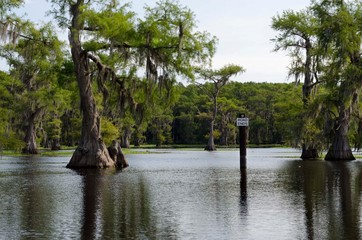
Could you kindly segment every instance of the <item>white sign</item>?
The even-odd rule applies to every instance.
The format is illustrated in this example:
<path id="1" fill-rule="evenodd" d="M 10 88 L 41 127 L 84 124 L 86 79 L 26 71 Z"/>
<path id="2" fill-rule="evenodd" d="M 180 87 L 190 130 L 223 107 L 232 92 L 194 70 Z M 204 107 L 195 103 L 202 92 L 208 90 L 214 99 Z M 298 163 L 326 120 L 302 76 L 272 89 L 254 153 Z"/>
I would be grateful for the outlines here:
<path id="1" fill-rule="evenodd" d="M 249 126 L 249 118 L 237 118 L 237 122 L 236 122 L 238 127 L 245 127 Z"/>

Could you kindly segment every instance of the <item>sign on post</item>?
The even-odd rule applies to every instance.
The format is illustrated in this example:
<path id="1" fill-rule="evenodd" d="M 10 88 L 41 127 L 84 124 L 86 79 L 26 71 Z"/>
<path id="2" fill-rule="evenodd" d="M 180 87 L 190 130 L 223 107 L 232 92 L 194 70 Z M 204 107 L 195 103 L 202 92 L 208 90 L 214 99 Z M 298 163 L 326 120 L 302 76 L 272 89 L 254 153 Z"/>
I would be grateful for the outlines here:
<path id="1" fill-rule="evenodd" d="M 239 127 L 245 127 L 249 126 L 249 118 L 237 118 L 236 126 L 237 125 Z"/>
<path id="2" fill-rule="evenodd" d="M 237 117 L 236 125 L 239 127 L 239 132 L 240 158 L 240 169 L 246 169 L 246 154 L 247 136 L 247 129 L 249 125 L 249 118 L 246 117 L 245 114 L 240 114 L 238 119 Z"/>

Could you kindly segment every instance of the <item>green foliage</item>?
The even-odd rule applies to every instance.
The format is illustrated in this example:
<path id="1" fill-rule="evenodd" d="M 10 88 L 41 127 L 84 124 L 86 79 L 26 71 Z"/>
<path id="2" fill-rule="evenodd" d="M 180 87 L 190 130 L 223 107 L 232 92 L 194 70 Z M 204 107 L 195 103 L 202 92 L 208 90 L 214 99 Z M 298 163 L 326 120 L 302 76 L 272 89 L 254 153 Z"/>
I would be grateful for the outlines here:
<path id="1" fill-rule="evenodd" d="M 46 131 L 48 133 L 48 137 L 51 139 L 60 139 L 61 137 L 61 129 L 62 121 L 60 119 L 56 118 L 55 118 L 50 121 L 47 122 Z"/>
<path id="2" fill-rule="evenodd" d="M 11 109 L 8 109 L 0 107 L 0 150 L 18 150 L 22 147 L 23 143 L 23 141 L 21 140 L 19 135 L 15 132 L 11 123 L 15 114 Z"/>
<path id="3" fill-rule="evenodd" d="M 5 150 L 9 150 L 20 151 L 20 150 L 23 146 L 23 142 L 16 134 L 12 133 L 5 136 L 4 135 L 0 135 L 0 151 Z"/>
<path id="4" fill-rule="evenodd" d="M 301 96 L 301 88 L 291 85 L 290 85 L 283 91 L 286 91 L 282 94 L 278 94 L 277 98 L 275 102 L 274 109 L 275 113 L 273 117 L 275 124 L 276 133 L 277 137 L 281 143 L 285 143 L 290 146 L 294 146 L 295 147 L 300 146 L 301 138 L 300 133 L 304 127 L 303 118 L 304 113 L 302 101 Z"/>
<path id="5" fill-rule="evenodd" d="M 146 7 L 145 19 L 139 23 L 139 38 L 142 43 L 150 47 L 144 48 L 140 48 L 140 57 L 145 56 L 146 64 L 149 66 L 153 64 L 156 68 L 160 68 L 162 72 L 166 69 L 168 74 L 181 74 L 193 80 L 193 67 L 195 64 L 202 65 L 210 63 L 211 59 L 215 52 L 215 46 L 218 40 L 206 32 L 201 32 L 195 31 L 196 27 L 196 22 L 194 13 L 186 7 L 181 5 L 176 1 L 163 0 L 156 3 L 156 7 Z M 150 68 L 148 73 L 152 75 L 152 69 Z"/>
<path id="6" fill-rule="evenodd" d="M 80 128 L 81 130 L 82 121 L 79 113 L 75 113 L 70 111 L 65 113 L 62 117 L 62 125 L 63 123 L 62 132 L 62 143 L 68 146 L 73 146 L 79 141 L 81 133 Z"/>
<path id="7" fill-rule="evenodd" d="M 161 115 L 157 115 L 153 117 L 149 125 L 148 130 L 152 134 L 152 138 L 151 141 L 156 144 L 157 148 L 163 145 L 164 144 L 171 144 L 172 142 L 172 138 L 171 134 L 172 130 L 172 125 L 173 116 L 169 114 L 165 113 Z"/>
<path id="8" fill-rule="evenodd" d="M 13 36 L 10 37 L 9 35 L 13 35 L 12 31 L 10 31 L 16 29 L 19 27 L 16 18 L 12 12 L 10 10 L 15 9 L 21 6 L 24 2 L 23 0 L 1 0 L 0 3 L 0 41 L 9 38 L 13 40 Z"/>
<path id="9" fill-rule="evenodd" d="M 309 124 L 303 125 L 301 116 L 304 112 L 301 99 L 301 86 L 296 86 L 292 84 L 246 83 L 230 82 L 223 90 L 218 100 L 219 115 L 216 120 L 216 143 L 220 143 L 225 129 L 227 129 L 227 144 L 235 144 L 238 132 L 234 122 L 239 113 L 244 113 L 250 118 L 249 139 L 250 144 L 269 144 L 282 143 L 294 146 L 298 145 L 300 129 L 304 126 L 312 137 L 325 138 L 323 129 L 324 121 L 324 112 L 310 117 L 316 121 Z M 191 84 L 187 86 L 177 85 L 177 92 L 181 95 L 172 103 L 166 102 L 156 87 L 153 103 L 147 102 L 147 116 L 143 120 L 142 124 L 146 124 L 147 131 L 145 136 L 140 132 L 133 131 L 133 136 L 139 133 L 138 138 L 144 138 L 149 143 L 160 145 L 173 143 L 182 144 L 191 144 L 204 143 L 209 133 L 208 124 L 210 120 L 209 112 L 210 108 L 208 97 L 197 85 Z M 78 109 L 66 109 L 61 117 L 62 123 L 61 137 L 64 143 L 71 145 L 78 141 L 80 134 L 81 121 Z M 134 118 L 128 112 L 118 123 L 102 117 L 102 140 L 108 144 L 113 140 L 119 137 L 119 123 L 130 126 L 135 126 Z M 46 126 L 57 130 L 60 122 L 56 118 L 45 121 Z M 319 106 L 317 102 L 312 102 L 310 107 L 315 109 Z M 139 102 L 145 96 L 141 94 L 138 100 Z M 319 97 L 320 103 L 326 101 Z M 327 109 L 326 105 L 318 109 Z M 49 128 L 48 134 L 52 133 Z"/>
<path id="10" fill-rule="evenodd" d="M 318 19 L 313 14 L 310 8 L 308 8 L 297 12 L 292 10 L 284 11 L 283 13 L 272 18 L 272 28 L 278 32 L 276 38 L 271 40 L 275 43 L 275 47 L 274 51 L 278 51 L 282 50 L 286 51 L 291 59 L 289 67 L 289 77 L 294 77 L 296 83 L 303 81 L 304 86 L 303 95 L 303 100 L 306 104 L 309 101 L 310 95 L 314 85 L 318 82 L 317 72 L 319 71 L 320 65 L 316 40 L 316 34 L 318 30 Z"/>
<path id="11" fill-rule="evenodd" d="M 2 0 L 0 4 L 0 8 L 1 10 L 5 10 L 6 8 L 6 10 L 14 7 L 18 7 L 25 1 L 21 0 Z"/>
<path id="12" fill-rule="evenodd" d="M 15 150 L 19 150 L 23 144 L 21 140 L 20 141 L 20 136 L 16 132 L 16 130 L 12 123 L 16 116 L 16 112 L 13 107 L 14 103 L 14 94 L 19 85 L 21 84 L 9 75 L 1 71 L 0 72 L 0 132 L 0 150 L 9 150 L 7 149 Z"/>
<path id="13" fill-rule="evenodd" d="M 199 84 L 200 89 L 209 97 L 211 106 L 210 111 L 211 115 L 209 123 L 209 127 L 210 127 L 208 144 L 207 149 L 214 149 L 214 141 L 215 137 L 213 132 L 215 131 L 214 127 L 216 118 L 218 117 L 218 112 L 219 108 L 218 103 L 218 98 L 221 91 L 224 86 L 229 83 L 231 77 L 245 71 L 242 67 L 234 64 L 229 64 L 217 70 L 206 69 L 202 68 L 197 68 L 196 71 L 199 77 L 205 79 L 207 83 L 202 85 Z M 226 136 L 227 132 L 223 131 L 223 145 L 227 144 Z M 226 127 L 227 122 L 222 121 L 222 128 Z"/>
<path id="14" fill-rule="evenodd" d="M 109 120 L 103 117 L 101 121 L 101 133 L 103 142 L 108 146 L 111 145 L 112 141 L 119 138 L 119 129 Z"/>
<path id="15" fill-rule="evenodd" d="M 320 25 L 316 36 L 321 47 L 320 54 L 320 58 L 324 63 L 323 71 L 321 73 L 327 92 L 323 104 L 328 108 L 325 119 L 324 135 L 329 137 L 327 143 L 331 142 L 331 149 L 338 149 L 343 145 L 341 152 L 349 151 L 348 140 L 351 130 L 350 126 L 354 126 L 352 116 L 354 114 L 359 115 L 358 108 L 359 96 L 362 86 L 361 54 L 362 32 L 362 16 L 361 11 L 362 5 L 360 1 L 317 1 L 312 4 L 312 8 L 315 15 L 319 20 Z M 330 151 L 332 158 L 335 158 L 334 153 Z M 339 139 L 343 135 L 343 140 Z M 357 138 L 353 139 L 358 142 Z"/>
<path id="16" fill-rule="evenodd" d="M 176 1 L 160 1 L 153 7 L 146 7 L 144 19 L 136 18 L 134 13 L 129 10 L 129 5 L 120 6 L 117 1 L 82 2 L 78 5 L 71 6 L 71 3 L 57 0 L 52 1 L 58 8 L 53 12 L 62 26 L 67 26 L 67 21 L 64 17 L 66 10 L 70 8 L 79 10 L 79 17 L 71 30 L 73 34 L 73 39 L 90 60 L 89 66 L 93 83 L 92 88 L 98 91 L 91 94 L 95 101 L 99 112 L 113 122 L 124 133 L 133 132 L 136 139 L 140 139 L 148 126 L 160 142 L 169 141 L 172 137 L 166 136 L 172 119 L 169 112 L 178 95 L 174 87 L 177 75 L 182 75 L 193 78 L 193 65 L 209 63 L 215 51 L 216 38 L 205 32 L 197 32 L 193 13 L 187 8 L 181 5 Z M 138 76 L 141 70 L 147 73 L 143 76 Z M 90 72 L 77 74 L 79 78 Z M 81 35 L 80 42 L 77 34 Z"/>
<path id="17" fill-rule="evenodd" d="M 277 51 L 281 49 L 286 50 L 290 48 L 305 48 L 305 40 L 310 39 L 315 35 L 318 28 L 318 20 L 314 17 L 309 9 L 305 9 L 297 12 L 292 10 L 283 11 L 283 13 L 273 17 L 272 20 L 272 28 L 280 33 L 275 38 L 271 40 L 276 43 L 275 50 Z"/>
<path id="18" fill-rule="evenodd" d="M 8 62 L 10 69 L 10 74 L 14 80 L 9 90 L 9 85 L 4 84 L 8 89 L 11 94 L 11 104 L 9 107 L 15 111 L 10 122 L 12 128 L 16 128 L 17 132 L 22 132 L 25 142 L 29 145 L 36 148 L 36 144 L 33 140 L 36 132 L 42 119 L 46 119 L 45 111 L 47 111 L 57 116 L 55 112 L 63 110 L 62 106 L 65 100 L 67 94 L 59 86 L 57 80 L 57 76 L 63 60 L 62 44 L 57 38 L 50 24 L 38 27 L 28 22 L 22 32 L 24 37 L 19 38 L 16 43 L 7 44 L 0 49 L 1 56 Z M 59 127 L 51 128 L 51 136 L 56 136 L 60 137 L 60 132 Z M 29 151 L 36 152 L 35 148 Z M 52 122 L 48 124 L 56 124 Z M 28 144 L 31 140 L 32 144 Z"/>
<path id="19" fill-rule="evenodd" d="M 302 120 L 298 131 L 301 136 L 299 142 L 306 146 L 312 145 L 320 150 L 327 148 L 332 144 L 336 144 L 340 146 L 339 152 L 348 151 L 348 129 L 354 129 L 355 136 L 358 128 L 352 121 L 351 115 L 356 112 L 356 107 L 359 101 L 358 96 L 362 87 L 361 79 L 362 75 L 361 62 L 362 24 L 361 1 L 344 1 L 322 0 L 320 1 L 312 1 L 311 6 L 299 12 L 291 11 L 286 11 L 272 19 L 272 28 L 280 33 L 274 38 L 275 50 L 287 50 L 291 58 L 290 75 L 295 76 L 297 83 L 304 75 L 303 97 L 304 109 L 300 111 Z M 337 149 L 336 145 L 329 149 Z M 316 84 L 322 85 L 316 89 Z M 358 142 L 357 137 L 353 139 Z"/>
<path id="20" fill-rule="evenodd" d="M 313 1 L 310 7 L 300 11 L 287 10 L 272 19 L 272 28 L 278 32 L 274 40 L 276 50 L 286 50 L 291 58 L 290 75 L 295 77 L 297 83 L 309 79 L 309 83 L 304 85 L 257 83 L 241 83 L 229 81 L 231 77 L 245 70 L 240 66 L 231 64 L 217 70 L 208 69 L 216 49 L 217 39 L 206 32 L 198 32 L 194 13 L 177 1 L 161 0 L 152 7 L 146 5 L 144 17 L 138 17 L 130 9 L 130 5 L 119 5 L 117 1 L 86 1 L 79 9 L 81 14 L 79 19 L 82 50 L 89 58 L 89 74 L 92 80 L 93 95 L 102 119 L 102 139 L 108 144 L 127 132 L 138 142 L 145 141 L 158 145 L 169 144 L 203 143 L 209 133 L 208 124 L 213 120 L 215 127 L 214 134 L 219 144 L 235 144 L 238 135 L 235 120 L 239 113 L 244 113 L 250 118 L 249 137 L 250 143 L 261 144 L 279 143 L 297 146 L 304 142 L 313 142 L 322 148 L 327 147 L 336 130 L 334 126 L 340 119 L 342 109 L 350 109 L 351 118 L 349 135 L 356 146 L 361 144 L 362 125 L 356 98 L 361 88 L 362 71 L 361 64 L 362 14 L 360 1 Z M 72 145 L 80 139 L 81 119 L 79 95 L 72 58 L 63 55 L 63 43 L 58 40 L 50 25 L 36 26 L 29 22 L 22 22 L 18 19 L 12 19 L 9 26 L 19 20 L 21 32 L 26 37 L 1 47 L 1 56 L 6 59 L 10 67 L 10 74 L 0 72 L 0 143 L 2 148 L 18 148 L 27 118 L 36 112 L 40 112 L 35 123 L 36 128 L 45 130 L 49 139 L 61 139 L 63 144 Z M 66 17 L 70 6 L 70 1 L 52 0 L 55 5 L 55 17 L 62 26 L 69 27 L 69 21 Z M 7 0 L 0 3 L 0 15 L 2 19 L 11 8 L 19 6 L 23 1 Z M 195 80 L 195 72 L 199 79 L 207 80 L 201 84 L 177 85 L 176 80 L 181 75 L 188 80 Z M 313 93 L 306 99 L 305 93 L 308 89 Z M 1 25 L 2 33 L 9 28 Z"/>
<path id="21" fill-rule="evenodd" d="M 218 131 L 217 129 L 213 131 L 213 136 L 216 141 L 220 139 L 221 134 L 219 130 Z M 205 135 L 204 134 L 204 138 L 205 140 L 209 139 L 210 135 L 210 133 L 209 133 Z"/>
<path id="22" fill-rule="evenodd" d="M 253 144 L 286 144 L 296 146 L 299 140 L 298 138 L 302 123 L 301 118 L 303 106 L 301 94 L 301 86 L 296 86 L 292 84 L 250 83 L 245 83 L 231 82 L 223 88 L 223 90 L 218 101 L 218 109 L 219 115 L 216 120 L 217 137 L 220 139 L 215 143 L 231 144 L 235 144 L 238 132 L 235 123 L 236 119 L 240 113 L 245 113 L 250 120 L 249 133 L 249 142 Z M 204 143 L 204 137 L 210 133 L 208 128 L 210 119 L 208 101 L 208 96 L 193 84 L 186 86 L 179 100 L 174 109 L 174 127 L 173 131 L 174 135 L 175 143 Z"/>
<path id="23" fill-rule="evenodd" d="M 117 47 L 117 45 L 122 45 L 131 41 L 135 33 L 134 18 L 135 13 L 128 11 L 128 4 L 120 7 L 114 4 L 113 0 L 112 2 L 106 3 L 100 8 L 96 9 L 91 5 L 84 5 L 83 11 L 81 16 L 79 20 L 84 22 L 86 28 L 90 30 L 89 35 L 93 37 L 89 41 L 85 41 L 83 46 L 86 51 L 91 51 L 95 52 L 99 50 L 104 50 L 107 45 L 111 42 Z"/>

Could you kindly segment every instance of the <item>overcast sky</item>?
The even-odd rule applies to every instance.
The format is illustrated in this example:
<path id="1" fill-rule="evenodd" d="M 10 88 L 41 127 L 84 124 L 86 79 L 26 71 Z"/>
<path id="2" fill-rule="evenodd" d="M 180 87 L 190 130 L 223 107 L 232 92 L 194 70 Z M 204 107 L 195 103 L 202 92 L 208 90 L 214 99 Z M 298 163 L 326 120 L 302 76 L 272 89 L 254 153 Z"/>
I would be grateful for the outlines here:
<path id="1" fill-rule="evenodd" d="M 271 28 L 271 18 L 286 9 L 299 10 L 305 8 L 310 4 L 310 0 L 179 0 L 180 3 L 188 7 L 195 13 L 199 30 L 206 31 L 217 37 L 219 41 L 216 54 L 213 60 L 214 68 L 219 68 L 230 63 L 241 65 L 246 69 L 245 73 L 233 79 L 244 82 L 248 81 L 259 82 L 290 82 L 293 80 L 287 80 L 287 67 L 289 60 L 283 52 L 277 53 L 273 52 L 273 44 L 270 40 L 277 34 Z M 27 17 L 36 21 L 48 21 L 44 17 L 49 5 L 45 0 L 26 0 L 25 10 Z M 151 6 L 157 1 L 151 0 L 133 0 L 132 3 L 132 10 L 143 16 L 143 7 L 146 3 Z"/>

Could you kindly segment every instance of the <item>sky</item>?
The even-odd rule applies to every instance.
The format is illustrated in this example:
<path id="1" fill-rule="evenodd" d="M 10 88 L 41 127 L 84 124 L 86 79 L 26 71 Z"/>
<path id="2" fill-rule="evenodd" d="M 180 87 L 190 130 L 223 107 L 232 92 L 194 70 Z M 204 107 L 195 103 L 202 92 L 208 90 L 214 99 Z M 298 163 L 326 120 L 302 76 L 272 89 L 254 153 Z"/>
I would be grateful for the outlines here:
<path id="1" fill-rule="evenodd" d="M 271 21 L 272 17 L 286 10 L 300 10 L 310 5 L 310 0 L 179 0 L 180 4 L 186 6 L 192 10 L 195 14 L 199 31 L 206 31 L 220 39 L 217 46 L 217 51 L 213 59 L 213 68 L 217 69 L 229 64 L 235 64 L 243 66 L 247 71 L 231 79 L 242 82 L 264 82 L 285 83 L 292 82 L 292 79 L 287 79 L 287 68 L 289 60 L 285 52 L 273 52 L 274 44 L 270 41 L 278 34 L 271 27 Z M 45 18 L 45 13 L 49 8 L 50 4 L 43 0 L 26 0 L 26 3 L 22 11 L 28 18 L 38 22 L 45 22 L 50 21 L 50 18 Z M 133 11 L 143 17 L 143 6 L 147 5 L 153 6 L 156 1 L 152 0 L 134 0 L 125 2 L 131 2 Z M 66 34 L 62 31 L 60 34 L 65 38 Z"/>

